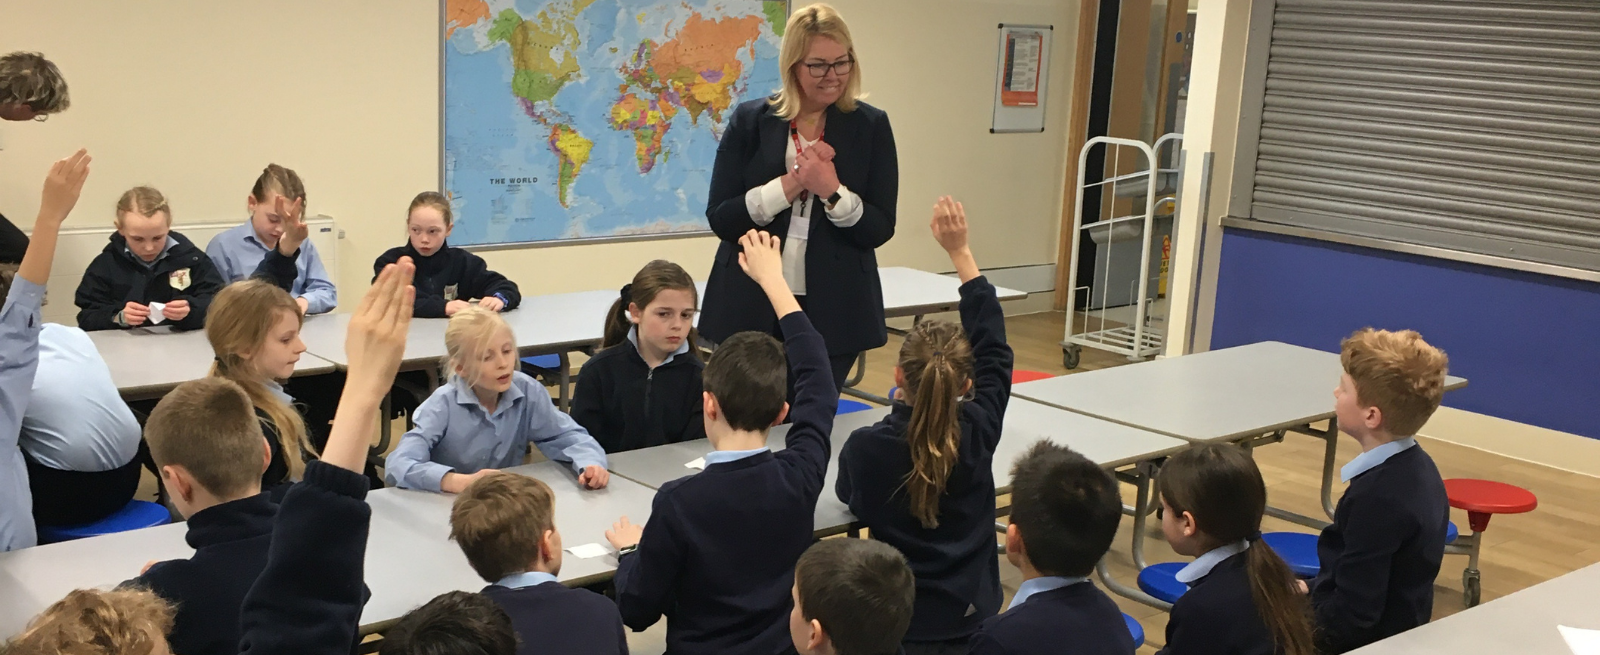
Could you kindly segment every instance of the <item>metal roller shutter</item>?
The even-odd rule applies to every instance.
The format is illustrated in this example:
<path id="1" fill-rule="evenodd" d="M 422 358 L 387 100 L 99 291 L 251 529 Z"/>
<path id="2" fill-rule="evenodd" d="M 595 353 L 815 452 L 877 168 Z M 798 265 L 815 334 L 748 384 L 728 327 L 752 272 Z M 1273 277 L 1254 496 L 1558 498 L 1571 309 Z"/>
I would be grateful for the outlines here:
<path id="1" fill-rule="evenodd" d="M 1256 220 L 1590 270 L 1600 270 L 1600 2 L 1452 0 L 1280 0 L 1276 1 L 1249 214 Z"/>

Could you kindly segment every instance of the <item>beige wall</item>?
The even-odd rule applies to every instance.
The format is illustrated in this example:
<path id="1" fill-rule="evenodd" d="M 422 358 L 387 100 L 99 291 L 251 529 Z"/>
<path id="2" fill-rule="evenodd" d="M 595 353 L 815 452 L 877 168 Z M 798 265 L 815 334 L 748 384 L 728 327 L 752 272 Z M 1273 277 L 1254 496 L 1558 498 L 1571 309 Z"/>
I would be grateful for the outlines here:
<path id="1" fill-rule="evenodd" d="M 404 206 L 416 192 L 438 186 L 438 5 L 433 2 L 376 3 L 341 0 L 281 0 L 267 5 L 188 0 L 153 3 L 53 0 L 8 6 L 0 31 L 3 48 L 41 51 L 60 65 L 71 83 L 74 108 L 44 124 L 0 124 L 0 210 L 27 229 L 37 208 L 39 184 L 50 162 L 83 145 L 95 155 L 93 173 L 69 225 L 108 223 L 117 194 L 134 184 L 153 184 L 170 195 L 177 223 L 243 219 L 248 188 L 267 161 L 291 166 L 307 180 L 310 212 L 332 215 L 344 231 L 337 277 L 346 302 L 365 288 L 373 258 L 403 240 Z M 900 232 L 878 252 L 882 263 L 945 271 L 949 264 L 926 236 L 926 216 L 936 194 L 949 193 L 964 199 L 974 224 L 974 249 L 985 268 L 1054 262 L 1064 161 L 1065 95 L 1070 88 L 1075 0 L 835 0 L 852 26 L 872 103 L 888 111 L 895 126 L 901 161 Z M 621 286 L 645 260 L 661 257 L 678 260 L 698 276 L 706 273 L 717 242 L 711 237 L 485 252 L 489 264 L 521 283 L 526 294 Z M 989 135 L 999 22 L 1054 24 L 1048 126 L 1044 135 Z"/>

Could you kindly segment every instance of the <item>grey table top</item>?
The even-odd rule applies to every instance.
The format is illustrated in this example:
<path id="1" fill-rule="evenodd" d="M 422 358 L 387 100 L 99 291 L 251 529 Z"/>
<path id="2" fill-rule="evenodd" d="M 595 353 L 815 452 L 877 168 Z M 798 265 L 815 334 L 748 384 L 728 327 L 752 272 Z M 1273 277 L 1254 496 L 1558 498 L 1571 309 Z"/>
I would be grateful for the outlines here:
<path id="1" fill-rule="evenodd" d="M 1558 625 L 1600 631 L 1600 612 L 1595 601 L 1595 590 L 1600 588 L 1600 563 L 1579 570 L 1461 612 L 1354 651 L 1351 655 L 1497 655 L 1514 653 L 1520 655 L 1572 655 L 1557 629 Z"/>
<path id="2" fill-rule="evenodd" d="M 1009 490 L 1012 463 L 1036 442 L 1043 439 L 1071 447 L 1105 468 L 1114 468 L 1174 453 L 1188 447 L 1185 441 L 1016 398 L 1008 404 L 1002 439 L 994 455 L 992 470 L 999 494 Z M 667 482 L 698 472 L 684 465 L 713 450 L 706 439 L 608 455 L 611 472 L 656 489 Z M 844 531 L 855 519 L 834 492 L 838 474 L 838 455 L 849 436 L 856 430 L 876 423 L 890 411 L 885 406 L 837 416 L 830 439 L 832 453 L 824 488 L 817 506 L 814 528 L 819 534 L 832 534 Z M 770 431 L 767 445 L 775 451 L 783 449 L 789 425 L 781 425 Z"/>
<path id="3" fill-rule="evenodd" d="M 214 353 L 203 331 L 174 332 L 168 326 L 124 329 L 87 332 L 111 372 L 113 380 L 124 397 L 135 398 L 159 396 L 181 383 L 205 377 L 209 372 L 214 360 Z M 295 376 L 334 371 L 334 363 L 307 352 L 302 354 L 295 368 Z"/>
<path id="4" fill-rule="evenodd" d="M 1276 342 L 1260 343 L 1027 382 L 1013 387 L 1013 395 L 1119 423 L 1197 442 L 1225 442 L 1332 418 L 1334 414 L 1333 392 L 1343 371 L 1337 354 Z M 1453 376 L 1447 378 L 1447 391 L 1465 387 L 1467 380 Z"/>
<path id="5" fill-rule="evenodd" d="M 372 519 L 365 562 L 365 579 L 374 594 L 363 611 L 362 623 L 369 631 L 444 592 L 454 590 L 476 591 L 487 584 L 471 570 L 458 546 L 448 539 L 448 515 L 455 496 L 391 488 L 369 493 Z M 108 588 L 136 576 L 148 561 L 187 558 L 194 553 L 184 540 L 187 525 L 182 523 L 0 553 L 0 639 L 21 632 L 29 619 L 73 589 L 89 587 Z M 639 524 L 647 521 L 655 491 L 615 475 L 606 489 L 594 491 L 578 488 L 575 475 L 563 464 L 543 462 L 507 470 L 543 480 L 555 491 L 556 522 L 566 548 L 594 542 L 608 546 L 603 533 L 622 514 Z M 615 553 L 585 560 L 564 552 L 560 580 L 567 584 L 585 584 L 608 577 L 617 566 Z"/>
<path id="6" fill-rule="evenodd" d="M 308 352 L 333 363 L 341 368 L 347 368 L 349 363 L 345 351 L 345 341 L 351 314 L 343 313 L 308 317 L 302 327 L 301 338 Z M 447 355 L 444 338 L 447 319 L 428 318 L 412 320 L 408 331 L 406 348 L 402 360 L 402 369 L 410 369 L 434 365 Z"/>

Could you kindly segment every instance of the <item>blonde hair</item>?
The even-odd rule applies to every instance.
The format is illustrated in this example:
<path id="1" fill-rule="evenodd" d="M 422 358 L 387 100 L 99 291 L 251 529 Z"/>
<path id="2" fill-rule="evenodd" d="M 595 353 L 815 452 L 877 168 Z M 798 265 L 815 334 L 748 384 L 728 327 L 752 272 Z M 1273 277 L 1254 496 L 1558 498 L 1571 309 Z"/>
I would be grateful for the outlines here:
<path id="1" fill-rule="evenodd" d="M 258 489 L 262 478 L 263 433 L 249 397 L 239 384 L 225 377 L 208 377 L 181 384 L 161 399 L 149 416 L 144 433 L 152 457 L 157 467 L 176 465 L 184 467 L 204 489 L 221 498 L 236 498 Z"/>
<path id="2" fill-rule="evenodd" d="M 1362 406 L 1376 406 L 1380 410 L 1385 428 L 1394 436 L 1413 436 L 1424 425 L 1441 403 L 1448 366 L 1448 357 L 1443 351 L 1427 343 L 1417 332 L 1409 330 L 1394 332 L 1367 328 L 1356 332 L 1341 342 L 1341 360 L 1345 373 L 1351 376 L 1356 390 L 1357 400 Z"/>
<path id="3" fill-rule="evenodd" d="M 478 355 L 490 340 L 503 331 L 512 336 L 514 343 L 514 333 L 499 313 L 474 306 L 459 311 L 448 320 L 445 333 L 448 369 L 453 372 L 458 368 L 471 372 L 471 377 L 465 380 L 474 387 L 478 382 Z"/>
<path id="4" fill-rule="evenodd" d="M 450 517 L 451 539 L 457 542 L 472 567 L 485 581 L 493 583 L 511 574 L 526 571 L 529 564 L 539 558 L 540 544 L 546 532 L 554 529 L 554 494 L 547 484 L 535 478 L 507 473 L 494 473 L 472 483 L 453 503 Z"/>
<path id="5" fill-rule="evenodd" d="M 52 114 L 64 111 L 70 107 L 70 96 L 67 84 L 58 67 L 38 52 L 12 52 L 0 58 L 0 104 L 23 104 L 38 114 Z"/>
<path id="6" fill-rule="evenodd" d="M 79 589 L 70 592 L 33 619 L 26 630 L 0 650 L 12 655 L 144 655 L 152 652 L 173 626 L 173 606 L 146 589 L 118 589 L 110 591 Z"/>
<path id="7" fill-rule="evenodd" d="M 261 279 L 249 279 L 230 284 L 217 294 L 210 305 L 205 323 L 205 332 L 216 356 L 209 375 L 230 379 L 241 387 L 254 407 L 263 411 L 275 426 L 286 463 L 292 476 L 298 477 L 304 467 L 301 453 L 312 452 L 306 440 L 307 428 L 299 412 L 270 391 L 256 370 L 243 355 L 257 352 L 266 341 L 279 312 L 287 312 L 304 322 L 299 306 L 289 294 L 274 284 Z"/>
<path id="8" fill-rule="evenodd" d="M 170 227 L 172 220 L 171 211 L 167 198 L 158 190 L 149 186 L 137 186 L 126 191 L 121 195 L 116 205 L 114 225 L 120 230 L 123 226 L 123 219 L 126 214 L 135 213 L 145 217 L 153 217 L 158 213 L 163 213 L 166 218 L 166 223 Z"/>
<path id="9" fill-rule="evenodd" d="M 301 179 L 295 171 L 273 163 L 263 169 L 252 189 L 251 193 L 257 202 L 266 202 L 270 193 L 277 193 L 292 201 L 306 198 L 306 192 Z"/>
<path id="10" fill-rule="evenodd" d="M 425 191 L 414 197 L 407 210 L 407 220 L 413 211 L 421 207 L 431 207 L 440 212 L 447 228 L 453 225 L 453 213 L 448 198 L 440 193 L 432 191 Z"/>
<path id="11" fill-rule="evenodd" d="M 815 36 L 824 36 L 830 38 L 846 48 L 849 57 L 854 63 L 841 97 L 834 104 L 843 112 L 855 111 L 859 99 L 866 96 L 861 91 L 861 66 L 847 25 L 842 17 L 830 4 L 818 3 L 797 10 L 790 17 L 786 25 L 781 47 L 779 64 L 782 75 L 782 89 L 768 101 L 774 108 L 774 114 L 785 120 L 792 120 L 800 113 L 803 95 L 798 78 L 798 66 L 804 59 Z"/>
<path id="12" fill-rule="evenodd" d="M 974 360 L 969 343 L 961 327 L 950 322 L 930 320 L 918 323 L 907 336 L 900 350 L 898 364 L 905 378 L 906 397 L 910 399 L 911 412 L 906 435 L 913 467 L 905 483 L 912 515 L 927 529 L 937 528 L 940 501 L 957 458 L 961 434 L 959 422 L 960 398 L 974 369 Z"/>

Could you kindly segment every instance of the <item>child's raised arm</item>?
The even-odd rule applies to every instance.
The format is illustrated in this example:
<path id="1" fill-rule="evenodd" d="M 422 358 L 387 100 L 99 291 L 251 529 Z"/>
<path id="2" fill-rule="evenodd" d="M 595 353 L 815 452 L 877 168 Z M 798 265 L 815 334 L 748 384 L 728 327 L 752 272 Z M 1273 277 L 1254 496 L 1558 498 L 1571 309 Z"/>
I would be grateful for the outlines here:
<path id="1" fill-rule="evenodd" d="M 989 429 L 981 431 L 988 439 L 1000 439 L 1001 425 L 1009 400 L 1014 354 L 1007 342 L 1004 318 L 994 287 L 982 276 L 969 247 L 967 222 L 963 205 L 948 196 L 940 198 L 935 205 L 930 227 L 935 239 L 948 254 L 961 280 L 959 313 L 972 350 L 974 361 L 973 379 L 975 403 L 989 411 L 986 420 L 994 422 Z"/>
<path id="2" fill-rule="evenodd" d="M 739 256 L 739 264 L 746 274 L 759 285 L 767 295 L 779 319 L 800 309 L 799 303 L 789 288 L 782 271 L 781 242 L 777 236 L 757 230 L 749 230 L 739 241 L 743 249 Z"/>
<path id="3" fill-rule="evenodd" d="M 414 292 L 412 284 L 415 268 L 409 258 L 402 258 L 399 263 L 386 267 L 371 290 L 364 296 L 351 319 L 346 337 L 346 353 L 349 361 L 347 377 L 329 438 L 321 456 L 322 461 L 358 473 L 363 473 L 366 455 L 377 425 L 372 419 L 394 382 L 404 351 L 412 315 Z"/>

